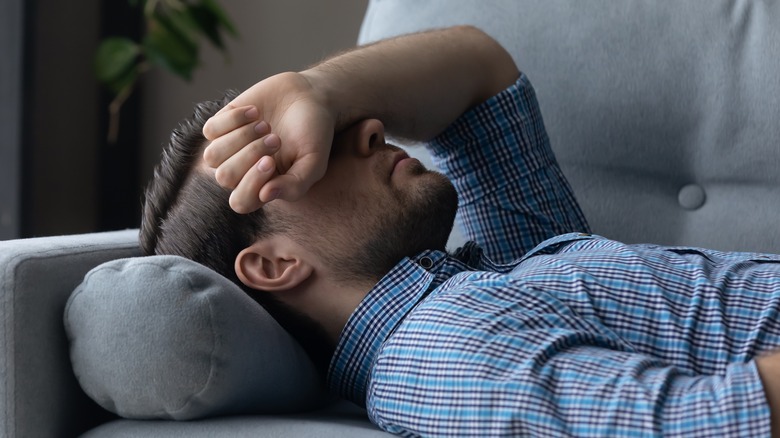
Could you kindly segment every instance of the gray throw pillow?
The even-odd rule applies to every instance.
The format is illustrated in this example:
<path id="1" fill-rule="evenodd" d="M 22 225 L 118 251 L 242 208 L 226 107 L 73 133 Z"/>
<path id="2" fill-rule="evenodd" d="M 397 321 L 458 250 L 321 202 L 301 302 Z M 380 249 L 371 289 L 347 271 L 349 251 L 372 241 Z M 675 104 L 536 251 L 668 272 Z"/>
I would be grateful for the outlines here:
<path id="1" fill-rule="evenodd" d="M 125 418 L 186 420 L 225 414 L 289 412 L 313 408 L 324 400 L 324 391 L 314 366 L 297 342 L 261 307 L 230 281 L 200 264 L 175 256 L 152 256 L 115 260 L 101 265 L 90 271 L 68 300 L 64 316 L 73 370 L 84 391 L 101 406 Z"/>

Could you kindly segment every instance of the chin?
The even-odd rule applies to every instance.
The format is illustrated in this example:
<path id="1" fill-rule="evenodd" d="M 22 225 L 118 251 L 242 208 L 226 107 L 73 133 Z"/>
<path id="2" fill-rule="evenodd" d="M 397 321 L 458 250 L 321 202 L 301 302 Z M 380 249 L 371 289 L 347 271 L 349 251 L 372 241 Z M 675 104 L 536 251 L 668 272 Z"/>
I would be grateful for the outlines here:
<path id="1" fill-rule="evenodd" d="M 416 235 L 419 243 L 416 254 L 425 249 L 444 250 L 453 227 L 458 205 L 458 197 L 453 185 L 445 176 L 437 172 L 429 172 L 429 179 L 420 191 L 420 203 L 415 210 L 415 225 L 410 234 Z"/>
<path id="2" fill-rule="evenodd" d="M 457 193 L 449 180 L 440 173 L 428 171 L 413 186 L 410 190 L 396 193 L 396 202 L 390 203 L 391 207 L 381 206 L 383 210 L 368 239 L 347 254 L 331 267 L 339 271 L 339 277 L 348 280 L 365 280 L 378 281 L 405 257 L 413 257 L 426 250 L 444 250 L 453 226 L 458 204 Z"/>
<path id="3" fill-rule="evenodd" d="M 412 257 L 425 250 L 445 250 L 448 239 L 453 227 L 458 204 L 457 194 L 451 182 L 443 175 L 437 172 L 428 171 L 423 177 L 426 181 L 419 181 L 412 193 L 407 197 L 403 212 L 395 217 L 393 223 L 386 224 L 385 232 L 382 239 L 386 250 L 397 258 L 396 262 L 404 257 Z"/>

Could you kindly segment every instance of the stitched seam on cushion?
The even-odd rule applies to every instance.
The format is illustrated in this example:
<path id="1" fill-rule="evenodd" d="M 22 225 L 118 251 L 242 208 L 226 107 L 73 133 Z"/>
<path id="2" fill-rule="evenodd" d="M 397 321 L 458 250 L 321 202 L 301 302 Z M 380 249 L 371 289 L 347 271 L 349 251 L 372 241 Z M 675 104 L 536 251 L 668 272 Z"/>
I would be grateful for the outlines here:
<path id="1" fill-rule="evenodd" d="M 204 392 L 210 387 L 211 382 L 215 379 L 217 373 L 216 358 L 215 352 L 217 348 L 218 343 L 213 321 L 214 321 L 214 313 L 213 304 L 211 299 L 208 295 L 206 298 L 209 306 L 209 324 L 213 342 L 210 354 L 210 369 L 209 376 L 201 389 L 189 397 L 182 408 L 176 411 L 178 413 L 190 407 L 194 400 L 199 399 Z"/>
<path id="2" fill-rule="evenodd" d="M 209 308 L 209 324 L 212 337 L 212 348 L 210 354 L 210 367 L 209 376 L 200 390 L 195 391 L 183 402 L 182 406 L 169 412 L 162 409 L 152 415 L 177 414 L 190 408 L 191 403 L 207 390 L 215 376 L 217 367 L 215 365 L 215 352 L 217 349 L 217 340 L 216 331 L 214 328 L 214 312 L 212 300 L 209 295 L 205 295 Z M 175 267 L 167 266 L 163 267 L 156 263 L 148 262 L 138 262 L 133 265 L 136 266 L 147 265 L 162 269 L 167 272 L 172 272 L 177 274 L 186 279 L 190 291 L 198 290 L 192 282 L 192 276 L 185 270 Z M 112 266 L 103 268 L 104 269 L 110 269 L 116 271 L 120 271 L 120 269 Z"/>
<path id="3" fill-rule="evenodd" d="M 98 273 L 96 272 L 109 270 L 118 273 L 125 270 L 126 266 L 119 267 L 111 266 L 101 266 L 99 269 L 89 272 L 85 277 L 83 284 L 88 285 L 92 277 Z M 157 264 L 153 263 L 146 263 L 143 262 L 133 265 L 136 266 L 142 265 L 153 266 L 169 272 L 169 268 L 163 268 Z M 155 416 L 161 416 L 167 413 L 163 407 L 151 413 Z M 82 294 L 84 290 L 81 290 L 75 294 L 70 302 L 71 303 L 77 299 L 78 295 Z M 118 409 L 115 403 L 112 409 L 109 410 L 115 413 Z M 69 309 L 69 304 L 66 308 L 66 313 Z M 84 289 L 89 289 L 88 287 Z M 123 415 L 117 414 L 121 416 Z"/>
<path id="4" fill-rule="evenodd" d="M 217 349 L 217 339 L 216 332 L 214 328 L 214 312 L 212 300 L 210 296 L 206 293 L 205 298 L 209 307 L 209 324 L 212 337 L 212 348 L 210 352 L 210 368 L 209 375 L 201 389 L 187 398 L 182 407 L 173 412 L 178 413 L 190 408 L 190 405 L 204 393 L 209 388 L 210 384 L 215 377 L 217 367 L 216 366 L 215 352 Z M 196 290 L 192 282 L 191 276 L 187 275 L 186 278 L 191 291 Z M 166 270 L 171 270 L 183 275 L 185 273 L 180 270 L 175 270 L 167 267 Z"/>
<path id="5" fill-rule="evenodd" d="M 122 251 L 138 248 L 137 242 L 123 244 L 114 242 L 98 245 L 80 245 L 66 246 L 30 253 L 20 253 L 8 259 L 5 265 L 3 278 L 14 278 L 14 288 L 9 290 L 11 297 L 7 302 L 7 306 L 12 313 L 8 313 L 7 308 L 3 314 L 3 320 L 8 322 L 4 328 L 3 348 L 7 348 L 9 340 L 15 339 L 15 316 L 13 311 L 18 295 L 18 275 L 19 269 L 29 262 L 64 257 L 71 257 L 75 255 L 87 255 L 108 251 Z M 18 397 L 18 387 L 16 383 L 16 362 L 9 359 L 16 354 L 16 345 L 14 341 L 12 354 L 3 355 L 3 364 L 6 371 L 6 377 L 3 388 L 6 400 L 6 405 L 4 411 L 6 421 L 5 436 L 18 436 L 18 422 L 15 414 Z M 14 381 L 12 403 L 8 403 L 11 377 Z M 13 370 L 9 368 L 8 363 L 14 363 Z M 80 247 L 85 250 L 79 251 Z M 13 411 L 14 416 L 10 415 Z M 13 434 L 8 433 L 12 430 Z M 16 262 L 21 259 L 20 263 Z"/>

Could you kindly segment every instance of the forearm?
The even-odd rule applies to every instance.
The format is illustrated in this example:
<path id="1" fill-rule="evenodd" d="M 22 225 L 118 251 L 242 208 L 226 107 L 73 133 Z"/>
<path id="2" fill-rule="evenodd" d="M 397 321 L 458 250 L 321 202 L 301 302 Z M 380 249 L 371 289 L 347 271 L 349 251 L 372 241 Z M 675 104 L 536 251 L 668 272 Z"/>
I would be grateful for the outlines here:
<path id="1" fill-rule="evenodd" d="M 359 120 L 373 118 L 381 120 L 391 135 L 417 140 L 427 140 L 439 133 L 467 109 L 485 100 L 513 83 L 520 74 L 512 58 L 497 42 L 481 31 L 472 27 L 463 26 L 404 36 L 358 48 L 325 61 L 302 73 L 322 95 L 335 116 L 337 131 Z"/>

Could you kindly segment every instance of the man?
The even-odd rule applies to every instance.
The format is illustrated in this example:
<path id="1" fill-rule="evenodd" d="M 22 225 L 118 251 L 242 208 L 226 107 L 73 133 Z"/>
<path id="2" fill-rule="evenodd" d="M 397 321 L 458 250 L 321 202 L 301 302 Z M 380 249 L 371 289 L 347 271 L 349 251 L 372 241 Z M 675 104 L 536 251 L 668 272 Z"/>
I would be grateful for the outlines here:
<path id="1" fill-rule="evenodd" d="M 397 38 L 347 52 L 300 73 L 284 73 L 261 81 L 223 106 L 215 103 L 197 107 L 195 116 L 174 133 L 147 196 L 141 243 L 147 253 L 174 253 L 194 259 L 233 279 L 291 330 L 327 375 L 328 385 L 336 393 L 367 407 L 370 419 L 382 429 L 407 436 L 574 435 L 767 435 L 779 414 L 780 356 L 771 352 L 780 346 L 780 257 L 644 245 L 626 245 L 592 235 L 552 154 L 532 87 L 500 45 L 476 28 L 460 27 Z M 430 171 L 385 141 L 385 129 L 394 136 L 426 142 L 446 177 Z M 450 256 L 443 251 L 456 210 L 471 242 Z"/>

